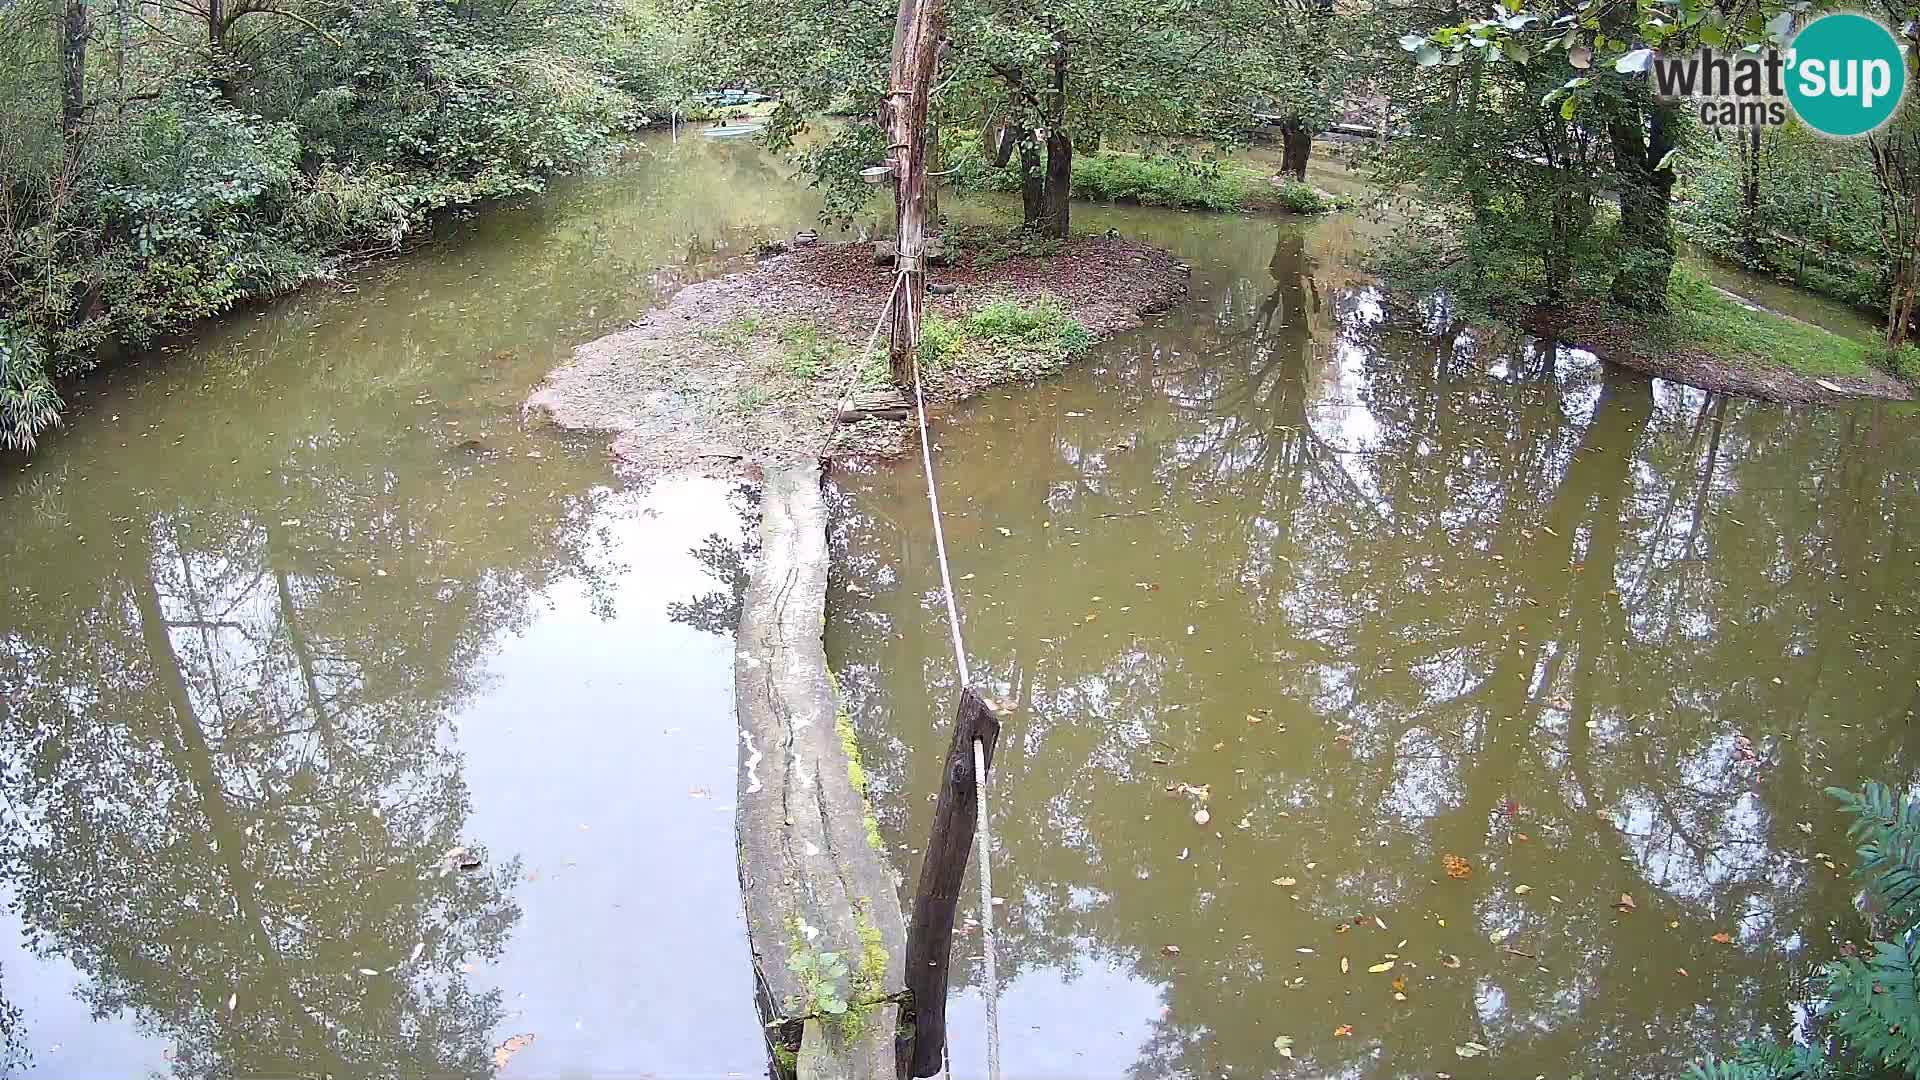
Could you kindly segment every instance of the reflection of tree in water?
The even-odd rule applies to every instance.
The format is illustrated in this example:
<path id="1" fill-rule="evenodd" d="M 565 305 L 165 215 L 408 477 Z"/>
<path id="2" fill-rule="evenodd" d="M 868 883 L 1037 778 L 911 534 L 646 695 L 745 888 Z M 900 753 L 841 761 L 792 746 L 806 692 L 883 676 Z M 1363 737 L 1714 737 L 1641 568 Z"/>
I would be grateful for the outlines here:
<path id="1" fill-rule="evenodd" d="M 725 588 L 698 595 L 689 600 L 668 602 L 667 610 L 670 620 L 710 633 L 731 637 L 738 625 L 753 562 L 760 553 L 758 522 L 760 490 L 751 484 L 741 483 L 731 489 L 727 498 L 741 520 L 741 528 L 731 537 L 715 532 L 689 551 L 706 573 Z"/>
<path id="2" fill-rule="evenodd" d="M 519 859 L 494 857 L 473 873 L 450 868 L 449 850 L 485 846 L 462 835 L 472 805 L 447 719 L 473 691 L 491 642 L 529 620 L 528 596 L 561 576 L 600 577 L 586 553 L 597 492 L 546 469 L 542 486 L 571 488 L 503 510 L 495 493 L 509 462 L 483 475 L 425 446 L 359 434 L 360 442 L 313 446 L 314 456 L 258 487 L 215 479 L 180 493 L 133 474 L 9 532 L 10 558 L 50 567 L 49 553 L 83 534 L 102 557 L 61 580 L 53 572 L 0 585 L 0 751 L 8 825 L 0 856 L 11 902 L 36 953 L 69 961 L 85 978 L 80 994 L 98 1017 L 127 1016 L 168 1045 L 176 1075 L 490 1075 L 493 1032 L 505 1014 L 500 992 L 469 987 L 471 964 L 499 956 L 521 912 L 512 894 Z M 426 460 L 390 469 L 391 455 L 421 452 Z"/>
<path id="3" fill-rule="evenodd" d="M 1656 1075 L 1677 1058 L 1792 1019 L 1797 974 L 1836 948 L 1832 919 L 1850 911 L 1846 881 L 1812 861 L 1796 822 L 1828 821 L 1820 785 L 1913 770 L 1903 713 L 1913 707 L 1920 577 L 1895 522 L 1920 510 L 1909 476 L 1920 446 L 1875 412 L 1798 414 L 1684 392 L 1569 362 L 1551 343 L 1478 339 L 1440 302 L 1397 310 L 1364 286 L 1313 289 L 1282 239 L 1270 294 L 1146 339 L 1098 378 L 1100 410 L 1139 435 L 1116 450 L 1118 430 L 1061 421 L 1058 402 L 964 440 L 951 432 L 941 479 L 974 499 L 948 525 L 963 552 L 979 680 L 1018 705 L 999 761 L 996 884 L 1011 898 L 1000 941 L 1004 980 L 1037 965 L 1074 973 L 1085 956 L 1118 961 L 1163 989 L 1168 1007 L 1134 1068 L 1142 1077 L 1266 1073 L 1276 1033 L 1297 1036 L 1300 1069 L 1386 1076 L 1428 1066 L 1470 1037 L 1497 1045 L 1499 1075 L 1564 1074 L 1569 1062 L 1607 1061 L 1620 1074 Z M 952 694 L 923 522 L 912 477 L 879 475 L 841 526 L 855 580 L 899 584 L 869 601 L 838 593 L 832 647 L 868 744 L 878 812 L 889 837 L 917 846 L 939 770 L 940 700 Z M 1395 951 L 1409 1001 L 1393 1002 L 1384 976 L 1340 978 L 1332 957 L 1349 953 L 1359 968 Z M 1191 829 L 1188 805 L 1161 792 L 1174 780 L 1212 788 L 1213 826 Z M 1440 853 L 1459 853 L 1477 869 L 1464 883 L 1439 874 Z M 977 536 L 992 523 L 1013 526 L 1017 546 Z M 1332 929 L 1378 913 L 1393 929 Z M 1533 960 L 1488 944 L 1504 929 Z M 1333 320 L 1327 332 L 1305 333 L 1316 305 Z M 1624 918 L 1607 905 L 1624 891 L 1640 906 Z M 1733 949 L 1707 942 L 1724 929 L 1741 935 Z M 1774 950 L 1801 934 L 1788 965 Z"/>

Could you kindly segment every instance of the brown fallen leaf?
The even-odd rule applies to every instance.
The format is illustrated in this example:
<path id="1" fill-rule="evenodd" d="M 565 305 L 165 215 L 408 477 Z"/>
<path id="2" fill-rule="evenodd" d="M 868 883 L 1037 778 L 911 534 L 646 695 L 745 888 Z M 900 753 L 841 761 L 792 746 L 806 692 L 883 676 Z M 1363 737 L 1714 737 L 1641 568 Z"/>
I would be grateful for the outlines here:
<path id="1" fill-rule="evenodd" d="M 1717 943 L 1724 944 L 1730 944 L 1734 941 L 1731 934 L 1724 932 L 1720 932 L 1712 935 L 1711 940 Z"/>
<path id="2" fill-rule="evenodd" d="M 1404 994 L 1408 984 L 1405 974 L 1397 975 L 1392 979 L 1390 984 L 1393 991 L 1397 994 Z"/>
<path id="3" fill-rule="evenodd" d="M 1464 879 L 1470 876 L 1472 871 L 1470 863 L 1462 857 L 1451 853 L 1443 854 L 1442 861 L 1447 877 L 1454 879 Z"/>
<path id="4" fill-rule="evenodd" d="M 493 1050 L 493 1060 L 496 1071 L 504 1069 L 514 1056 L 533 1042 L 536 1037 L 531 1033 L 522 1033 L 510 1037 Z"/>
<path id="5" fill-rule="evenodd" d="M 1352 1035 L 1353 1029 L 1351 1025 L 1343 1024 L 1335 1029 L 1333 1033 L 1335 1037 L 1348 1037 Z"/>
<path id="6" fill-rule="evenodd" d="M 1167 944 L 1162 946 L 1162 952 L 1169 956 L 1178 956 L 1181 952 L 1180 946 L 1173 944 Z"/>
<path id="7" fill-rule="evenodd" d="M 1458 969 L 1463 965 L 1460 959 L 1457 955 L 1447 954 L 1441 960 L 1442 965 L 1450 969 Z"/>
<path id="8" fill-rule="evenodd" d="M 1617 910 L 1624 914 L 1633 912 L 1638 907 L 1631 895 L 1623 892 L 1614 905 Z"/>

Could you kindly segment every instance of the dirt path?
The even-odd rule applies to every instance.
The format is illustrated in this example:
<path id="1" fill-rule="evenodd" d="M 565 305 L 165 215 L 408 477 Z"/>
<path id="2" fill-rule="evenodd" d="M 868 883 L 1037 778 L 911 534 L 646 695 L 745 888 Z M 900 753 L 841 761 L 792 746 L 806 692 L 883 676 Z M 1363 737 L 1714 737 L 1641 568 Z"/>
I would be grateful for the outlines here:
<path id="1" fill-rule="evenodd" d="M 867 245 L 812 246 L 766 260 L 749 271 L 689 286 L 629 328 L 584 344 L 527 399 L 527 411 L 571 430 L 614 432 L 613 453 L 644 474 L 679 468 L 787 464 L 819 456 L 824 448 L 835 454 L 892 455 L 910 446 L 904 423 L 870 420 L 832 430 L 834 409 L 848 385 L 881 381 L 885 361 L 856 356 L 882 311 L 894 275 L 891 267 L 877 265 Z M 1171 307 L 1187 290 L 1187 269 L 1166 251 L 1118 238 L 1085 236 L 1070 239 L 1057 255 L 1011 257 L 988 267 L 978 254 L 963 254 L 957 266 L 931 270 L 930 282 L 953 293 L 928 296 L 928 310 L 960 323 L 997 298 L 1030 303 L 1050 295 L 1098 339 L 1138 326 L 1147 314 Z M 935 402 L 953 402 L 994 384 L 1051 375 L 1073 357 L 1045 346 L 997 341 L 978 343 L 930 369 L 928 391 Z"/>

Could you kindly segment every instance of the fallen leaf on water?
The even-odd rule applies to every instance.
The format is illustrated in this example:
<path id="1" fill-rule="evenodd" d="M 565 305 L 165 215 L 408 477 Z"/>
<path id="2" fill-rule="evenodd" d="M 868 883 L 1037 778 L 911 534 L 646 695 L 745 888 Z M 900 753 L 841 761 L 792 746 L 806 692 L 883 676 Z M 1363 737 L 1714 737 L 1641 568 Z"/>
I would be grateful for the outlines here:
<path id="1" fill-rule="evenodd" d="M 363 967 L 358 969 L 358 973 L 363 976 L 371 977 L 380 974 L 377 970 Z"/>
<path id="2" fill-rule="evenodd" d="M 1396 965 L 1396 961 L 1385 961 L 1370 966 L 1368 969 L 1369 973 L 1383 973 L 1393 969 Z"/>
<path id="3" fill-rule="evenodd" d="M 1392 989 L 1398 994 L 1403 994 L 1408 984 L 1405 975 L 1397 975 L 1392 979 L 1390 984 Z"/>
<path id="4" fill-rule="evenodd" d="M 1488 936 L 1489 941 L 1494 944 L 1498 944 L 1510 937 L 1511 931 L 1506 929 L 1500 929 L 1491 932 Z"/>
<path id="5" fill-rule="evenodd" d="M 237 1006 L 237 991 L 231 994 L 227 1003 L 227 1009 L 230 1013 L 235 1010 Z"/>
<path id="6" fill-rule="evenodd" d="M 1311 955 L 1315 953 L 1315 949 L 1308 947 L 1300 947 L 1296 949 L 1297 953 L 1305 955 Z"/>
<path id="7" fill-rule="evenodd" d="M 1352 1035 L 1353 1029 L 1351 1025 L 1342 1024 L 1335 1029 L 1333 1033 L 1335 1037 L 1348 1037 Z"/>
<path id="8" fill-rule="evenodd" d="M 1457 955 L 1447 954 L 1441 960 L 1442 965 L 1450 969 L 1459 969 L 1463 964 Z"/>
<path id="9" fill-rule="evenodd" d="M 1711 940 L 1717 943 L 1724 944 L 1730 944 L 1734 941 L 1731 934 L 1724 932 L 1720 932 L 1712 935 Z"/>
<path id="10" fill-rule="evenodd" d="M 1516 895 L 1526 895 L 1532 891 L 1531 886 L 1523 884 L 1518 886 L 1513 890 Z"/>
<path id="11" fill-rule="evenodd" d="M 1614 906 L 1624 914 L 1633 912 L 1637 906 L 1631 895 L 1623 892 L 1616 902 Z"/>
<path id="12" fill-rule="evenodd" d="M 1274 1048 L 1284 1057 L 1293 1058 L 1293 1038 L 1286 1035 L 1276 1036 L 1273 1042 Z"/>
<path id="13" fill-rule="evenodd" d="M 1812 824 L 1808 822 L 1801 822 L 1796 825 L 1804 834 L 1811 835 L 1814 830 Z"/>
<path id="14" fill-rule="evenodd" d="M 1684 977 L 1688 976 L 1689 972 L 1683 967 L 1679 967 L 1675 969 L 1676 973 Z"/>
<path id="15" fill-rule="evenodd" d="M 1203 826 L 1209 823 L 1210 819 L 1210 813 L 1204 807 L 1195 811 L 1193 819 L 1196 823 Z"/>
<path id="16" fill-rule="evenodd" d="M 1382 918 L 1376 915 L 1377 916 L 1373 916 L 1373 921 L 1378 929 L 1383 931 L 1387 930 L 1387 925 Z"/>
<path id="17" fill-rule="evenodd" d="M 1289 876 L 1272 879 L 1272 883 L 1278 886 L 1285 887 L 1291 887 L 1297 884 L 1297 879 Z"/>
<path id="18" fill-rule="evenodd" d="M 1487 1051 L 1489 1047 L 1476 1042 L 1467 1042 L 1455 1047 L 1455 1052 L 1459 1057 L 1468 1058 L 1479 1056 Z"/>
<path id="19" fill-rule="evenodd" d="M 474 964 L 470 962 L 465 962 L 460 965 L 460 971 L 467 974 L 471 974 L 475 972 L 476 968 Z"/>
<path id="20" fill-rule="evenodd" d="M 1343 955 L 1340 960 L 1340 968 L 1342 973 L 1345 974 L 1350 972 L 1350 962 L 1348 958 Z"/>
<path id="21" fill-rule="evenodd" d="M 1167 944 L 1162 946 L 1162 951 L 1169 956 L 1176 956 L 1180 954 L 1181 950 L 1178 945 L 1171 944 Z"/>
<path id="22" fill-rule="evenodd" d="M 1342 922 L 1337 925 L 1335 929 L 1335 934 L 1343 934 L 1348 932 L 1352 929 L 1350 923 Z"/>
<path id="23" fill-rule="evenodd" d="M 510 1037 L 492 1051 L 495 1070 L 503 1070 L 514 1056 L 534 1041 L 535 1035 L 530 1034 L 518 1034 Z"/>
<path id="24" fill-rule="evenodd" d="M 1443 855 L 1442 862 L 1448 877 L 1455 879 L 1463 879 L 1469 877 L 1472 871 L 1468 861 L 1457 855 L 1449 853 Z"/>
<path id="25" fill-rule="evenodd" d="M 418 961 L 422 955 L 425 947 L 424 942 L 418 942 L 414 947 L 409 958 L 409 963 Z"/>

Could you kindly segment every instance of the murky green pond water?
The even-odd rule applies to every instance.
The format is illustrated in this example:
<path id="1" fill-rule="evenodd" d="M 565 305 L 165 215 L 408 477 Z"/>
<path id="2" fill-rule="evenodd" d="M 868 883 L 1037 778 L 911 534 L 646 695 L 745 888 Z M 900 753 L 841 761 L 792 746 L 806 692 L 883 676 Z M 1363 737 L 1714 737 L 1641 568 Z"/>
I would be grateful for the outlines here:
<path id="1" fill-rule="evenodd" d="M 811 223 L 817 205 L 748 144 L 660 143 L 613 178 L 571 185 L 532 206 L 450 229 L 428 248 L 211 329 L 190 347 L 91 383 L 64 433 L 0 476 L 0 996 L 0 1072 L 58 1076 L 484 1076 L 511 1037 L 532 1034 L 504 1076 L 757 1073 L 762 1065 L 732 847 L 731 620 L 705 571 L 715 544 L 738 543 L 745 502 L 726 485 L 681 480 L 641 494 L 620 489 L 598 438 L 568 442 L 520 428 L 518 402 L 575 343 L 632 317 L 672 282 L 717 272 L 725 255 Z"/>
<path id="2" fill-rule="evenodd" d="M 942 421 L 940 458 L 975 662 L 988 686 L 1018 705 L 1002 750 L 996 819 L 1009 1075 L 1641 1075 L 1761 1024 L 1790 1025 L 1800 977 L 1851 924 L 1839 829 L 1816 792 L 1822 782 L 1908 775 L 1916 619 L 1911 421 L 1872 410 L 1799 414 L 1649 385 L 1525 343 L 1474 343 L 1444 310 L 1397 310 L 1344 269 L 1357 226 L 1086 208 L 1080 222 L 1155 238 L 1194 263 L 1196 304 L 1114 344 L 1061 382 L 997 395 Z M 450 228 L 424 249 L 229 323 L 89 384 L 65 431 L 0 480 L 0 1072 L 61 1076 L 484 1076 L 757 1075 L 763 1067 L 734 877 L 730 627 L 751 491 L 704 480 L 623 487 L 597 441 L 522 429 L 517 403 L 574 344 L 626 321 L 677 282 L 723 271 L 729 254 L 813 223 L 813 198 L 749 145 L 689 140 L 523 208 Z M 952 696 L 917 472 L 887 466 L 841 477 L 843 572 L 829 642 L 855 704 L 886 834 L 910 877 Z M 978 996 L 966 989 L 953 1025 L 957 1072 L 979 1071 Z"/>
<path id="3" fill-rule="evenodd" d="M 1009 1076 L 1597 1077 L 1673 1075 L 1689 1057 L 1797 1023 L 1809 970 L 1859 932 L 1845 871 L 1851 854 L 1821 786 L 1912 777 L 1920 674 L 1919 442 L 1911 416 L 1882 408 L 1793 412 L 1606 371 L 1577 353 L 1532 340 L 1475 341 L 1445 307 L 1397 305 L 1346 271 L 1350 228 L 1107 211 L 1082 221 L 1156 236 L 1195 264 L 1194 304 L 1108 346 L 1066 379 L 962 407 L 939 424 L 937 467 L 975 682 L 1014 705 L 1000 743 L 994 796 L 1002 1029 Z M 829 641 L 874 776 L 882 829 L 911 882 L 928 826 L 955 688 L 920 471 L 910 462 L 841 478 L 840 574 Z M 962 934 L 964 996 L 950 1017 L 956 1069 L 976 1074 L 983 1057 L 978 932 Z"/>

